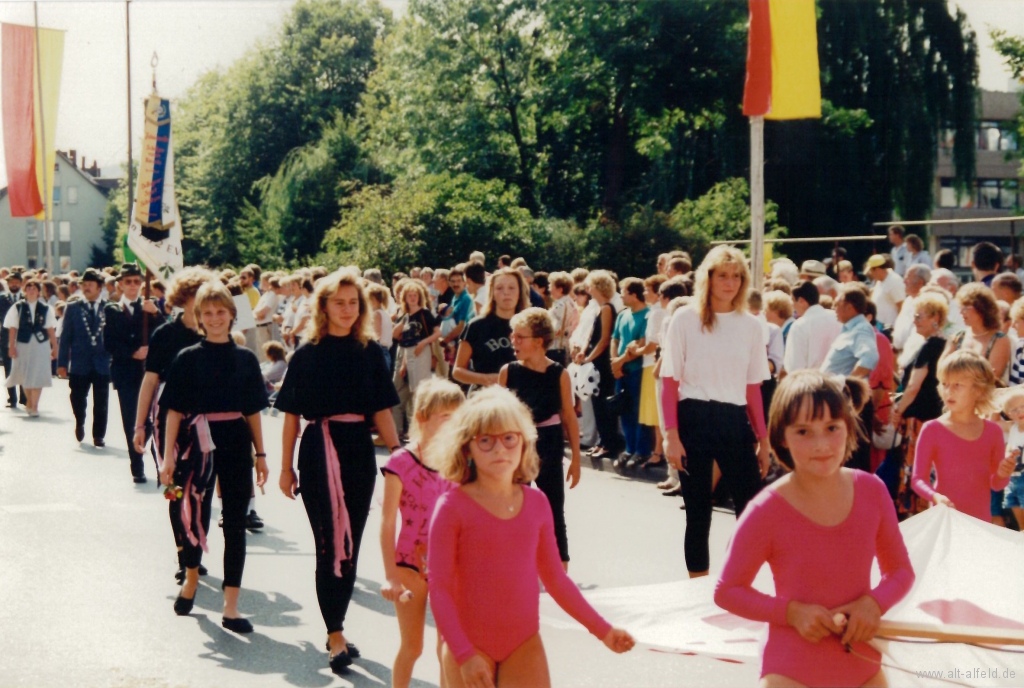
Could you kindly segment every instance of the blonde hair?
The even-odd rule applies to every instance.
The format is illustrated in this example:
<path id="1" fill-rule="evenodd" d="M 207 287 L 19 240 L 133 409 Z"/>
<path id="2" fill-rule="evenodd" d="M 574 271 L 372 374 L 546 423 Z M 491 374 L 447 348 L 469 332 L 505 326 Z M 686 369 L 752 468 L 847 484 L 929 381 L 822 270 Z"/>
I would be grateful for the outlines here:
<path id="1" fill-rule="evenodd" d="M 471 394 L 467 402 L 458 408 L 429 449 L 428 461 L 445 479 L 461 484 L 473 482 L 475 473 L 470 464 L 469 442 L 479 434 L 500 431 L 521 433 L 522 439 L 522 456 L 514 476 L 515 482 L 526 484 L 535 479 L 539 472 L 539 458 L 536 451 L 537 432 L 530 412 L 514 393 L 500 386 L 491 386 Z"/>
<path id="2" fill-rule="evenodd" d="M 940 294 L 932 292 L 923 292 L 914 300 L 914 305 L 915 311 L 920 310 L 928 317 L 939 316 L 939 320 L 938 324 L 941 329 L 945 325 L 948 315 L 948 301 Z"/>
<path id="3" fill-rule="evenodd" d="M 994 330 L 1000 327 L 1002 320 L 994 293 L 990 288 L 978 283 L 972 283 L 961 287 L 957 293 L 955 299 L 962 306 L 968 306 L 974 309 L 982 318 L 984 327 L 989 330 Z"/>
<path id="4" fill-rule="evenodd" d="M 963 350 L 958 350 L 950 354 L 941 360 L 937 372 L 937 377 L 941 383 L 946 383 L 951 375 L 962 375 L 968 377 L 981 393 L 975 405 L 975 414 L 984 417 L 996 410 L 995 398 L 996 380 L 990 362 L 975 352 Z"/>
<path id="5" fill-rule="evenodd" d="M 401 287 L 401 296 L 398 305 L 402 313 L 408 314 L 407 295 L 410 290 L 416 292 L 419 297 L 419 305 L 421 309 L 430 310 L 431 305 L 431 301 L 429 293 L 423 283 L 418 280 L 411 279 L 406 281 L 402 281 L 406 283 Z"/>
<path id="6" fill-rule="evenodd" d="M 745 258 L 741 251 L 733 247 L 721 245 L 715 247 L 708 253 L 697 270 L 694 295 L 703 330 L 713 330 L 715 323 L 715 316 L 711 303 L 711 281 L 715 270 L 728 266 L 736 266 L 741 278 L 741 286 L 732 302 L 733 312 L 745 312 L 747 308 L 747 296 L 751 281 Z"/>
<path id="7" fill-rule="evenodd" d="M 610 272 L 603 270 L 596 270 L 589 273 L 584 281 L 585 285 L 594 289 L 602 295 L 606 299 L 610 299 L 614 297 L 616 289 L 615 281 Z"/>
<path id="8" fill-rule="evenodd" d="M 1024 320 L 1024 297 L 1023 297 L 1016 300 L 1011 306 L 1010 313 L 1011 321 L 1020 319 Z"/>
<path id="9" fill-rule="evenodd" d="M 430 419 L 433 415 L 458 408 L 465 402 L 465 396 L 462 390 L 458 385 L 443 379 L 433 377 L 420 383 L 417 388 L 413 402 L 413 418 L 410 426 L 409 435 L 412 440 L 419 443 L 421 436 L 421 423 Z"/>
<path id="10" fill-rule="evenodd" d="M 766 309 L 778 313 L 780 317 L 786 320 L 792 317 L 793 311 L 793 300 L 791 296 L 780 290 L 768 291 L 764 296 L 764 305 Z"/>
<path id="11" fill-rule="evenodd" d="M 237 308 L 230 291 L 220 282 L 216 280 L 204 283 L 198 290 L 196 294 L 193 309 L 196 320 L 202 330 L 201 312 L 203 307 L 212 303 L 224 306 L 231 314 L 233 319 L 237 316 Z"/>
<path id="12" fill-rule="evenodd" d="M 1000 409 L 1004 412 L 1009 412 L 1009 407 L 1011 402 L 1018 399 L 1024 399 L 1024 387 L 1018 386 L 1014 386 L 1002 391 L 1002 392 L 998 397 L 998 402 Z"/>
<path id="13" fill-rule="evenodd" d="M 214 272 L 204 267 L 190 267 L 179 272 L 175 275 L 173 281 L 166 293 L 166 302 L 172 306 L 181 308 L 191 299 L 195 297 L 199 289 L 206 283 L 217 278 Z"/>
<path id="14" fill-rule="evenodd" d="M 546 349 L 554 339 L 554 328 L 552 319 L 546 308 L 532 307 L 524 310 L 513 316 L 510 321 L 510 329 L 522 327 L 529 329 L 532 336 L 541 339 Z"/>
<path id="15" fill-rule="evenodd" d="M 496 314 L 497 308 L 494 295 L 496 284 L 499 278 L 508 276 L 515 278 L 519 286 L 520 296 L 515 312 L 517 313 L 529 307 L 530 306 L 529 295 L 530 288 L 526 281 L 525 277 L 517 270 L 512 268 L 503 268 L 494 272 L 491 276 L 488 286 L 487 302 L 480 315 L 485 316 Z"/>
<path id="16" fill-rule="evenodd" d="M 351 287 L 356 290 L 359 304 L 359 314 L 351 329 L 351 333 L 364 347 L 369 341 L 377 339 L 369 314 L 370 309 L 362 278 L 358 271 L 345 268 L 319 280 L 316 286 L 310 317 L 304 333 L 306 340 L 315 345 L 328 334 L 329 326 L 327 311 L 327 301 L 343 287 Z"/>
<path id="17" fill-rule="evenodd" d="M 231 331 L 231 337 L 233 341 L 237 346 L 242 347 L 246 347 L 246 336 L 242 331 L 236 330 Z"/>

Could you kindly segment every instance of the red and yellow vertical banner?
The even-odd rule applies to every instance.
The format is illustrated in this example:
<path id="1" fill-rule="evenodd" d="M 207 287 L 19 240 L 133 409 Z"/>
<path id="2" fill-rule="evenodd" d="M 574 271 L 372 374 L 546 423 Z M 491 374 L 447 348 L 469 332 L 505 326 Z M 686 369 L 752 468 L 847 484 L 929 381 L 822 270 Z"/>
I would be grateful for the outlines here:
<path id="1" fill-rule="evenodd" d="M 745 116 L 763 115 L 765 119 L 780 120 L 821 117 L 821 96 L 816 27 L 816 9 L 814 0 L 749 0 L 750 16 L 749 42 L 743 110 Z"/>
<path id="2" fill-rule="evenodd" d="M 2 54 L 2 102 L 4 143 L 11 213 L 13 217 L 44 217 L 44 210 L 52 211 L 52 194 L 56 156 L 55 140 L 65 32 L 4 23 L 0 32 L 0 50 Z M 51 190 L 46 209 L 43 204 L 44 175 L 46 173 L 45 188 Z"/>

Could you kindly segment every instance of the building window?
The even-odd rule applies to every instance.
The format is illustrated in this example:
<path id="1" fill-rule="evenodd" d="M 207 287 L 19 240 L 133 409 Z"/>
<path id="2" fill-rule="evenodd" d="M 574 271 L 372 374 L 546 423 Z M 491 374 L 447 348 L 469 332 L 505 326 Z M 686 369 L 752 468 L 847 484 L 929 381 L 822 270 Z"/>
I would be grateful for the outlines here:
<path id="1" fill-rule="evenodd" d="M 978 150 L 999 151 L 1008 151 L 1017 150 L 1017 136 L 1011 122 L 983 121 L 979 125 Z"/>
<path id="2" fill-rule="evenodd" d="M 984 179 L 977 182 L 978 188 L 978 208 L 993 209 L 1000 207 L 999 202 L 1000 198 L 999 191 L 999 180 Z"/>
<path id="3" fill-rule="evenodd" d="M 71 236 L 71 226 L 70 222 L 66 221 L 61 221 L 59 224 L 59 242 L 70 242 Z"/>
<path id="4" fill-rule="evenodd" d="M 78 200 L 77 187 L 75 186 L 69 186 L 67 190 L 67 202 L 69 205 L 73 204 L 77 204 Z"/>
<path id="5" fill-rule="evenodd" d="M 27 241 L 38 241 L 39 233 L 39 226 L 37 220 L 27 220 L 26 223 Z"/>
<path id="6" fill-rule="evenodd" d="M 974 208 L 1011 210 L 1018 206 L 1020 200 L 1019 193 L 1020 181 L 1013 179 L 982 179 L 976 180 L 974 186 L 969 192 L 963 193 L 958 201 L 952 178 L 941 178 L 938 205 L 943 208 Z"/>
<path id="7" fill-rule="evenodd" d="M 59 267 L 60 271 L 65 272 L 69 272 L 71 269 L 71 260 L 70 255 L 64 255 L 62 254 L 59 259 Z"/>
<path id="8" fill-rule="evenodd" d="M 53 205 L 59 205 L 61 201 L 61 187 L 58 186 L 54 186 L 53 191 Z"/>

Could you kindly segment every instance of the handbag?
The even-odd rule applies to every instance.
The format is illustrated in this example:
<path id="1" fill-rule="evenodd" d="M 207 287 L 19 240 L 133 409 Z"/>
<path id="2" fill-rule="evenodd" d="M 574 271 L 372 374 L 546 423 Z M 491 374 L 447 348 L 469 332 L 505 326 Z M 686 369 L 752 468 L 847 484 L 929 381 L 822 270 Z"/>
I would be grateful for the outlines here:
<path id="1" fill-rule="evenodd" d="M 606 398 L 606 402 L 611 413 L 616 416 L 621 416 L 627 412 L 629 400 L 626 391 L 622 390 L 614 393 Z"/>

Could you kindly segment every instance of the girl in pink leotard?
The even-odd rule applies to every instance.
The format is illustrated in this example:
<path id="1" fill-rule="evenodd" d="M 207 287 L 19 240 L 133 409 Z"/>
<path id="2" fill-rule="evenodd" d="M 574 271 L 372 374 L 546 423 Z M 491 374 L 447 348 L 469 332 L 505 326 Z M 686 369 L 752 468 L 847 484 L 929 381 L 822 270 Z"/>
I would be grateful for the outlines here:
<path id="1" fill-rule="evenodd" d="M 557 603 L 616 653 L 631 650 L 635 640 L 624 630 L 612 627 L 588 603 L 563 570 L 554 535 L 552 511 L 543 492 L 526 486 L 538 473 L 539 461 L 535 448 L 537 434 L 530 412 L 508 389 L 493 387 L 476 392 L 454 415 L 431 446 L 431 458 L 443 477 L 461 485 L 439 498 L 430 528 L 428 553 L 430 602 L 439 632 L 443 638 L 442 669 L 449 687 L 490 687 L 500 684 L 542 687 L 551 685 L 544 650 L 539 634 L 539 578 Z"/>
<path id="2" fill-rule="evenodd" d="M 380 538 L 387 581 L 381 589 L 382 597 L 394 603 L 401 633 L 401 645 L 392 670 L 392 688 L 404 688 L 409 685 L 414 665 L 422 651 L 427 599 L 427 562 L 428 526 L 438 498 L 455 486 L 423 463 L 424 453 L 439 430 L 466 399 L 457 384 L 435 378 L 423 382 L 417 388 L 413 402 L 413 423 L 410 430 L 411 444 L 393 453 L 386 465 L 381 468 L 385 481 Z M 400 519 L 401 525 L 400 535 L 396 524 Z M 440 641 L 437 654 L 440 659 Z"/>
<path id="3" fill-rule="evenodd" d="M 770 442 L 779 460 L 793 471 L 755 496 L 740 518 L 715 593 L 715 602 L 722 608 L 744 618 L 768 622 L 768 634 L 762 657 L 761 686 L 887 686 L 878 653 L 867 644 L 877 631 L 881 615 L 900 600 L 912 587 L 914 575 L 886 486 L 874 475 L 842 467 L 858 443 L 859 423 L 840 381 L 817 371 L 803 369 L 782 381 L 773 400 L 769 426 Z M 762 594 L 751 585 L 765 561 L 774 576 L 775 596 Z M 882 576 L 878 586 L 871 587 L 872 561 L 877 558 Z"/>
<path id="4" fill-rule="evenodd" d="M 1006 455 L 1002 430 L 995 422 L 984 419 L 984 415 L 995 410 L 993 401 L 996 379 L 988 361 L 976 352 L 961 350 L 948 354 L 939 364 L 938 377 L 945 410 L 944 415 L 923 425 L 917 442 L 912 477 L 912 486 L 915 492 L 933 504 L 943 504 L 987 522 L 997 511 L 1001 513 L 1001 492 L 1008 485 L 1016 460 Z M 991 509 L 992 491 L 997 491 L 996 509 Z M 934 487 L 930 484 L 933 466 L 937 477 Z"/>

